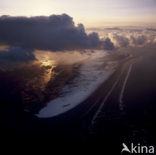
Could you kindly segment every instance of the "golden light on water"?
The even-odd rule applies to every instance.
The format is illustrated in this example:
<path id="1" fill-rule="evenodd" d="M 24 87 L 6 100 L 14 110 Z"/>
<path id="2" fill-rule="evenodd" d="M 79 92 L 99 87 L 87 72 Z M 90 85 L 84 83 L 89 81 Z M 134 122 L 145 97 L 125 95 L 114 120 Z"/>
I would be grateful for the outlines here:
<path id="1" fill-rule="evenodd" d="M 40 63 L 44 66 L 45 66 L 49 67 L 46 69 L 46 74 L 44 76 L 44 81 L 46 85 L 54 75 L 53 72 L 53 68 L 57 67 L 56 66 L 55 61 L 49 60 L 44 60 Z"/>
<path id="2" fill-rule="evenodd" d="M 49 66 L 54 67 L 56 66 L 56 60 L 54 60 L 51 52 L 45 52 L 37 50 L 36 52 L 35 50 L 35 56 L 39 62 L 40 62 L 42 66 L 48 66 L 51 67 Z"/>
<path id="3" fill-rule="evenodd" d="M 49 53 L 50 52 L 45 52 L 41 51 L 43 52 L 39 51 L 36 51 L 35 53 L 35 57 L 36 57 L 41 66 L 42 67 L 46 67 L 46 71 L 43 78 L 45 87 L 46 85 L 54 75 L 53 71 L 53 67 L 54 69 L 57 65 L 57 62 L 56 61 L 52 59 L 51 52 Z"/>
<path id="4" fill-rule="evenodd" d="M 41 60 L 40 63 L 44 66 L 55 66 L 55 61 L 51 60 L 50 60 L 44 59 L 46 60 Z"/>

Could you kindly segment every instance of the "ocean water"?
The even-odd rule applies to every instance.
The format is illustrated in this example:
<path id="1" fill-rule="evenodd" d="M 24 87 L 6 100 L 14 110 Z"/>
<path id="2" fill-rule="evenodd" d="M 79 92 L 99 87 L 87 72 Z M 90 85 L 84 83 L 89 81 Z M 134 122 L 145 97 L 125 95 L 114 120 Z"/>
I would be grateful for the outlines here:
<path id="1" fill-rule="evenodd" d="M 36 114 L 37 117 L 42 118 L 47 118 L 56 116 L 65 112 L 75 107 L 81 103 L 95 91 L 105 80 L 109 78 L 109 76 L 114 72 L 116 65 L 117 67 L 117 62 L 115 61 L 109 61 L 108 59 L 104 59 L 107 57 L 108 53 L 103 51 L 97 51 L 95 52 L 94 52 L 82 63 L 80 68 L 79 69 L 79 76 L 75 78 L 62 88 L 61 93 L 62 95 L 48 103 L 47 106 L 40 110 L 38 114 Z"/>

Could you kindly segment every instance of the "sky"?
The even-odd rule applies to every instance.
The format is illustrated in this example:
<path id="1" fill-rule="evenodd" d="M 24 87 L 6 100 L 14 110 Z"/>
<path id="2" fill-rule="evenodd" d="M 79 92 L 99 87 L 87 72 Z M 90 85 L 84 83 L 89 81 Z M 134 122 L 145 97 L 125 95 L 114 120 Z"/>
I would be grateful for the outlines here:
<path id="1" fill-rule="evenodd" d="M 145 24 L 149 25 L 154 24 L 156 23 L 156 0 L 10 0 L 0 0 L 0 15 L 23 16 L 33 16 L 44 15 L 59 14 L 66 13 L 73 17 L 75 22 L 78 23 L 82 23 L 87 27 L 101 27 L 114 25 L 140 25 Z"/>

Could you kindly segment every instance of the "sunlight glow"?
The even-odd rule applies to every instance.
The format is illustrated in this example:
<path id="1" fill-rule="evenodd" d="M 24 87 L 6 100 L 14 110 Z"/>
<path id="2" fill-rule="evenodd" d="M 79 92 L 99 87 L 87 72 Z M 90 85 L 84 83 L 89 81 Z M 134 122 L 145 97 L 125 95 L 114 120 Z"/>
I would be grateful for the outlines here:
<path id="1" fill-rule="evenodd" d="M 108 24 L 112 25 L 116 23 L 120 25 L 124 25 L 128 23 L 138 23 L 142 24 L 143 22 L 146 23 L 156 23 L 156 17 L 155 19 L 156 9 L 156 1 L 154 0 L 84 0 L 67 0 L 69 1 L 61 0 L 26 0 L 28 1 L 22 0 L 16 0 L 12 1 L 6 0 L 1 0 L 0 9 L 0 15 L 9 14 L 7 15 L 22 16 L 31 16 L 44 15 L 59 14 L 66 13 L 73 17 L 75 22 L 77 23 L 81 22 L 82 23 L 86 25 L 84 26 L 90 27 L 105 26 L 105 24 L 110 25 Z"/>

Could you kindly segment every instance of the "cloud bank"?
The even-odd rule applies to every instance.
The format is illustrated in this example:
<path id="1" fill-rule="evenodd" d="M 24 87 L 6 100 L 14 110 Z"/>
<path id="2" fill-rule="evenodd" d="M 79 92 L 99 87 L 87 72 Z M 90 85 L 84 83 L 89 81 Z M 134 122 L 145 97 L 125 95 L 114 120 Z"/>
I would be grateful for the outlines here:
<path id="1" fill-rule="evenodd" d="M 84 27 L 81 23 L 77 26 L 75 26 L 75 25 L 72 18 L 66 14 L 65 14 L 60 15 L 43 16 L 29 17 L 31 18 L 25 17 L 21 17 L 1 16 L 0 19 L 0 43 L 2 44 L 6 44 L 12 46 L 24 46 L 31 49 L 47 50 L 54 51 L 69 50 L 90 49 L 99 49 L 103 48 L 108 50 L 113 49 L 113 44 L 112 46 L 111 41 L 106 38 L 106 40 L 100 40 L 98 34 L 94 32 L 88 35 L 85 31 Z"/>
<path id="2" fill-rule="evenodd" d="M 115 50 L 123 47 L 124 48 L 130 46 L 143 46 L 148 43 L 156 43 L 156 36 L 154 35 L 155 29 L 153 28 L 147 28 L 149 29 L 135 27 L 121 28 L 117 27 L 100 29 L 100 31 L 98 28 L 94 29 L 96 32 L 87 33 L 83 25 L 81 24 L 75 25 L 73 20 L 70 16 L 66 14 L 60 15 L 43 16 L 29 17 L 20 17 L 4 16 L 0 16 L 0 47 L 5 45 L 11 48 L 7 50 L 0 50 L 0 60 L 1 62 L 5 60 L 15 62 L 27 62 L 35 59 L 34 51 L 38 50 L 45 51 L 58 52 L 71 51 L 80 51 L 80 53 L 85 53 L 81 51 L 92 50 Z M 111 35 L 107 35 L 108 32 Z"/>
<path id="3" fill-rule="evenodd" d="M 138 33 L 134 32 L 136 33 L 131 33 L 128 32 L 124 33 L 114 33 L 110 34 L 110 36 L 111 40 L 116 48 L 119 48 L 133 46 L 137 47 L 140 46 L 144 46 L 148 44 L 149 43 L 153 43 L 155 39 L 155 36 L 150 35 L 152 34 L 144 33 L 146 34 L 142 33 L 143 34 Z"/>

